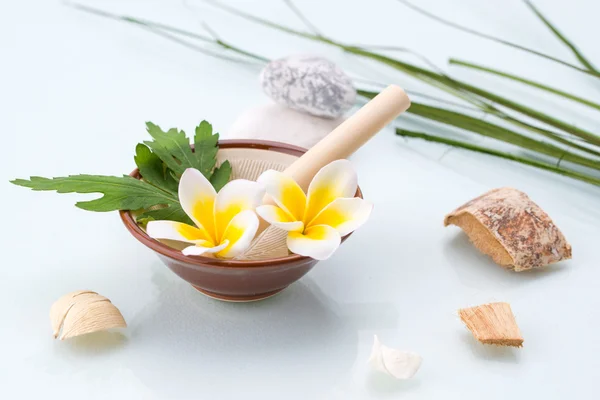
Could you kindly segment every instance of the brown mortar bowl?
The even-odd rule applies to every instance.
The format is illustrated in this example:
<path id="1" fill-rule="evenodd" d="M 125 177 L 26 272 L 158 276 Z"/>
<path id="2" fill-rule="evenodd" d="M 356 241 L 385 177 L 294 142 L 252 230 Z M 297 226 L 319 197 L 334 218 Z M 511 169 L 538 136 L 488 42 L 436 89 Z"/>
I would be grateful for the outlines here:
<path id="1" fill-rule="evenodd" d="M 278 293 L 306 274 L 319 261 L 308 257 L 292 254 L 285 257 L 261 260 L 231 260 L 200 256 L 185 256 L 178 250 L 152 238 L 137 224 L 133 215 L 128 211 L 120 211 L 120 216 L 125 226 L 136 239 L 156 253 L 163 263 L 177 275 L 205 295 L 221 300 L 237 302 L 244 302 L 265 299 Z M 227 154 L 229 152 L 261 151 L 264 156 L 264 151 L 281 153 L 275 157 L 283 157 L 288 164 L 305 153 L 306 149 L 284 143 L 256 140 L 220 140 L 219 145 L 219 162 L 229 158 L 233 166 L 233 174 L 232 178 L 236 178 L 236 162 L 231 160 Z M 142 178 L 137 168 L 130 175 L 138 179 Z M 355 196 L 363 198 L 359 187 Z M 350 235 L 341 238 L 343 243 Z"/>

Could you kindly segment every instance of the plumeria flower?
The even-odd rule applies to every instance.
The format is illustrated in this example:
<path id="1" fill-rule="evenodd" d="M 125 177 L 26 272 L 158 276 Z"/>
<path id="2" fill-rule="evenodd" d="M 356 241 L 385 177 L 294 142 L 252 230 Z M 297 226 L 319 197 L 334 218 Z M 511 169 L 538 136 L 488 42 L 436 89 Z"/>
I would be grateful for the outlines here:
<path id="1" fill-rule="evenodd" d="M 147 232 L 150 237 L 157 239 L 169 239 L 193 244 L 183 249 L 182 254 L 187 255 L 213 254 L 220 258 L 233 258 L 243 253 L 250 244 L 254 237 L 258 228 L 259 221 L 254 211 L 257 206 L 261 204 L 264 196 L 264 188 L 256 182 L 240 179 L 234 180 L 226 184 L 217 194 L 211 183 L 197 169 L 189 168 L 181 175 L 178 191 L 180 203 L 183 209 L 193 222 L 195 226 L 173 221 L 150 221 L 147 225 Z"/>
<path id="2" fill-rule="evenodd" d="M 274 226 L 288 231 L 287 242 L 288 248 L 294 253 L 320 260 L 328 259 L 340 245 L 342 237 L 354 231 L 368 219 L 372 209 L 372 204 L 362 199 L 353 197 L 357 190 L 357 176 L 350 162 L 346 160 L 337 160 L 322 168 L 315 176 L 309 186 L 307 195 L 293 179 L 280 172 L 268 170 L 259 177 L 258 182 L 264 184 L 266 191 L 272 198 L 276 205 L 262 205 L 255 210 L 262 218 Z"/>

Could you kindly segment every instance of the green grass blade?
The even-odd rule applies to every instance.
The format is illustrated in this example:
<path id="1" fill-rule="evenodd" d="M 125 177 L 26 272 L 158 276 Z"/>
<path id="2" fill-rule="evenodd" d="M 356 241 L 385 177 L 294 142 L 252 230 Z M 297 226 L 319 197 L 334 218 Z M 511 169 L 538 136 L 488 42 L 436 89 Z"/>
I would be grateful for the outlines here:
<path id="1" fill-rule="evenodd" d="M 485 90 L 455 79 L 450 78 L 446 76 L 381 54 L 369 52 L 362 49 L 336 44 L 338 46 L 351 53 L 375 60 L 422 79 L 429 82 L 433 81 L 441 85 L 445 85 L 456 90 L 461 90 L 476 95 L 550 125 L 579 137 L 593 144 L 600 146 L 600 137 L 593 133 L 567 123 L 536 110 Z"/>
<path id="2" fill-rule="evenodd" d="M 527 129 L 533 133 L 542 135 L 555 141 L 573 148 L 587 153 L 600 158 L 600 151 L 594 149 L 586 146 L 580 145 L 574 141 L 574 137 L 568 136 L 564 136 L 556 132 L 541 128 L 522 121 L 504 113 L 491 110 L 487 110 L 472 108 L 451 102 L 447 102 L 443 100 L 434 97 L 432 100 L 448 104 L 454 107 L 462 107 L 474 112 L 481 112 L 495 116 L 516 126 Z M 357 92 L 360 96 L 370 99 L 376 96 L 379 92 L 374 92 L 358 89 Z M 427 98 L 430 96 L 426 96 L 423 98 Z"/>
<path id="3" fill-rule="evenodd" d="M 556 95 L 571 100 L 598 110 L 600 110 L 600 104 L 582 98 L 552 87 L 505 72 L 475 64 L 462 60 L 451 58 L 448 64 L 460 66 L 484 72 L 509 79 L 525 84 Z"/>
<path id="4" fill-rule="evenodd" d="M 115 14 L 91 7 L 75 3 L 68 3 L 67 5 L 75 9 L 102 17 L 118 21 L 132 24 L 145 29 L 152 33 L 204 54 L 214 57 L 224 59 L 229 61 L 238 62 L 242 60 L 232 58 L 192 44 L 182 40 L 173 34 L 180 35 L 192 39 L 216 45 L 240 55 L 245 56 L 260 62 L 268 62 L 269 59 L 253 53 L 245 51 L 222 40 L 213 38 L 161 23 L 125 15 Z"/>
<path id="5" fill-rule="evenodd" d="M 581 68 L 575 65 L 540 52 L 515 43 L 510 42 L 506 40 L 468 28 L 440 17 L 405 0 L 397 0 L 401 3 L 415 11 L 427 17 L 443 24 L 481 38 L 505 45 L 537 56 L 562 65 L 580 72 L 595 76 L 600 78 L 600 72 L 593 70 L 589 70 Z"/>
<path id="6" fill-rule="evenodd" d="M 590 71 L 596 73 L 600 73 L 572 42 L 565 37 L 539 10 L 534 6 L 532 2 L 528 0 L 524 0 L 525 3 L 536 15 L 552 32 L 560 41 L 568 47 L 584 67 Z"/>
<path id="7" fill-rule="evenodd" d="M 595 156 L 600 158 L 600 151 L 594 149 L 590 147 L 581 145 L 575 142 L 573 137 L 564 136 L 555 132 L 532 125 L 507 115 L 505 116 L 501 116 L 500 118 L 512 124 L 526 129 L 534 133 L 540 134 L 553 140 L 560 143 Z"/>
<path id="8" fill-rule="evenodd" d="M 416 66 L 363 50 L 361 55 L 383 62 L 412 76 L 428 83 L 476 105 L 486 112 L 492 111 L 508 121 L 533 130 L 569 145 L 594 154 L 598 153 L 583 146 L 579 146 L 565 139 L 561 139 L 556 133 L 532 126 L 518 120 L 497 114 L 498 110 L 488 103 L 481 103 L 472 97 L 472 89 L 478 89 L 455 80 L 445 75 L 426 70 Z M 325 37 L 295 30 L 255 16 L 245 13 L 214 0 L 204 0 L 207 2 L 226 11 L 252 21 L 295 35 L 335 46 L 342 49 L 356 54 L 359 49 L 339 43 Z M 156 23 L 162 29 L 172 29 L 176 33 L 193 36 L 194 34 L 161 24 Z M 250 54 L 232 46 L 228 47 L 221 42 L 214 42 L 226 48 L 236 49 L 243 54 Z M 561 127 L 571 127 L 561 121 L 552 120 Z M 487 92 L 481 91 L 475 94 L 488 99 Z M 132 17 L 125 17 L 125 21 L 137 23 Z M 589 134 L 592 141 L 596 136 L 583 130 L 583 134 Z M 503 98 L 496 97 L 491 100 L 496 101 Z M 510 105 L 516 107 L 521 106 L 515 103 Z M 397 68 L 402 64 L 405 68 Z M 262 60 L 268 59 L 258 56 Z M 151 23 L 145 20 L 146 24 Z"/>
<path id="9" fill-rule="evenodd" d="M 600 160 L 595 160 L 573 153 L 549 143 L 537 140 L 489 122 L 467 115 L 454 111 L 418 103 L 413 101 L 410 108 L 405 112 L 424 118 L 462 129 L 488 137 L 529 150 L 567 161 L 596 170 L 600 170 Z M 358 94 L 367 98 L 373 98 L 377 93 L 359 90 Z"/>
<path id="10" fill-rule="evenodd" d="M 241 11 L 215 0 L 203 0 L 206 2 L 225 11 L 256 23 L 312 40 L 332 45 L 348 52 L 378 61 L 391 66 L 452 94 L 462 98 L 466 95 L 473 94 L 521 113 L 579 137 L 600 147 L 600 137 L 592 133 L 520 104 L 500 96 L 441 74 L 395 59 L 357 47 L 345 45 L 322 36 L 296 30 Z"/>
<path id="11" fill-rule="evenodd" d="M 545 163 L 529 159 L 515 155 L 487 148 L 469 143 L 431 135 L 424 133 L 405 130 L 397 128 L 396 135 L 408 138 L 416 138 L 432 142 L 444 144 L 464 149 L 514 161 L 558 174 L 585 182 L 596 186 L 600 186 L 600 179 L 595 178 L 584 174 L 573 171 L 564 170 L 555 165 Z"/>
<path id="12" fill-rule="evenodd" d="M 452 111 L 413 102 L 408 112 L 424 118 L 469 131 L 529 150 L 567 161 L 583 166 L 600 171 L 600 160 L 592 160 L 548 143 L 534 139 L 494 124 L 472 117 Z"/>

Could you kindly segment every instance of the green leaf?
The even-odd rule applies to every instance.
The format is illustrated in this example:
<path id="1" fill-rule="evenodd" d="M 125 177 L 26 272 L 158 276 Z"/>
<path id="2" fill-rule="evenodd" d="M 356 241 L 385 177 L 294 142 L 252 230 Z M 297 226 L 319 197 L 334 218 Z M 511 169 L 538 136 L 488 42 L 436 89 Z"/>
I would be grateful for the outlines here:
<path id="1" fill-rule="evenodd" d="M 398 136 L 423 139 L 427 141 L 446 144 L 454 147 L 463 148 L 472 151 L 486 154 L 514 161 L 541 169 L 549 171 L 585 182 L 598 186 L 600 186 L 600 179 L 595 178 L 578 172 L 561 169 L 556 165 L 546 163 L 491 149 L 469 143 L 427 134 L 420 132 L 415 132 L 397 128 L 396 133 Z"/>
<path id="2" fill-rule="evenodd" d="M 173 128 L 166 132 L 151 122 L 147 122 L 147 129 L 154 140 L 145 142 L 136 146 L 135 162 L 142 176 L 142 180 L 126 175 L 121 177 L 93 175 L 76 175 L 54 178 L 32 177 L 28 179 L 16 179 L 10 183 L 40 191 L 54 190 L 60 193 L 99 193 L 104 196 L 93 200 L 75 203 L 77 207 L 91 211 L 135 210 L 141 213 L 136 218 L 141 224 L 151 220 L 170 220 L 194 224 L 182 209 L 178 199 L 178 182 L 181 175 L 187 168 L 198 168 L 211 182 L 218 191 L 227 183 L 231 174 L 231 166 L 227 160 L 218 168 L 214 169 L 218 147 L 218 134 L 212 135 L 212 126 L 204 120 L 196 129 L 195 142 L 199 151 L 194 153 L 184 132 Z"/>
<path id="3" fill-rule="evenodd" d="M 136 147 L 136 154 L 134 158 L 136 164 L 144 180 L 149 183 L 160 188 L 173 193 L 177 193 L 178 185 L 177 181 L 173 177 L 171 173 L 167 169 L 159 157 L 155 154 L 144 144 L 138 144 Z"/>
<path id="4" fill-rule="evenodd" d="M 198 168 L 207 179 L 210 179 L 216 163 L 216 159 L 218 148 L 218 141 L 219 137 L 218 133 L 213 134 L 212 125 L 204 120 L 195 128 L 194 145 L 194 154 L 197 160 Z M 216 191 L 220 190 L 215 187 Z"/>
<path id="5" fill-rule="evenodd" d="M 448 64 L 455 65 L 481 71 L 516 81 L 545 91 L 554 94 L 599 110 L 600 110 L 600 104 L 591 101 L 571 94 L 569 93 L 538 82 L 532 81 L 515 75 L 488 67 L 486 67 L 461 60 L 451 58 Z"/>
<path id="6" fill-rule="evenodd" d="M 409 8 L 431 19 L 451 27 L 481 38 L 488 40 L 523 51 L 562 65 L 581 72 L 600 77 L 600 73 L 598 71 L 588 70 L 584 69 L 565 61 L 540 52 L 536 50 L 487 34 L 461 25 L 441 17 L 415 5 L 406 0 L 397 0 Z"/>
<path id="7" fill-rule="evenodd" d="M 174 174 L 175 181 L 178 181 L 182 173 L 188 168 L 194 168 L 200 171 L 206 178 L 210 180 L 216 163 L 216 158 L 218 150 L 218 143 L 219 135 L 213 132 L 211 124 L 206 121 L 202 121 L 195 129 L 194 144 L 194 150 L 191 149 L 189 141 L 184 132 L 173 128 L 166 132 L 156 125 L 150 122 L 147 123 L 147 130 L 154 140 L 144 142 L 166 165 Z M 224 170 L 219 172 L 218 182 L 229 179 L 231 170 Z"/>
<path id="8" fill-rule="evenodd" d="M 587 68 L 590 72 L 600 73 L 586 57 L 580 52 L 578 48 L 561 33 L 538 9 L 534 6 L 532 2 L 528 0 L 524 0 L 525 3 L 536 15 L 553 33 L 560 41 L 567 46 L 580 62 L 583 66 Z"/>
<path id="9" fill-rule="evenodd" d="M 47 178 L 32 176 L 29 180 L 23 179 L 12 180 L 11 183 L 38 191 L 45 191 L 54 190 L 60 193 L 103 193 L 102 197 L 89 201 L 77 202 L 76 206 L 85 210 L 102 212 L 120 210 L 135 210 L 148 208 L 160 204 L 180 207 L 176 196 L 149 184 L 127 175 L 121 177 L 92 175 L 72 175 L 67 177 Z"/>
<path id="10" fill-rule="evenodd" d="M 142 220 L 168 220 L 186 223 L 186 224 L 195 225 L 179 205 L 172 205 L 167 207 L 148 210 L 139 215 L 137 219 L 138 222 Z"/>
<path id="11" fill-rule="evenodd" d="M 600 146 L 600 136 L 523 105 L 463 82 L 458 81 L 447 76 L 395 59 L 380 54 L 367 51 L 358 47 L 345 45 L 323 36 L 300 31 L 276 23 L 241 11 L 214 0 L 205 0 L 211 4 L 228 12 L 259 24 L 298 36 L 337 47 L 351 53 L 375 60 L 391 66 L 423 81 L 463 98 L 463 94 L 456 91 L 478 96 L 516 111 L 579 137 L 590 143 Z M 580 71 L 600 76 L 597 72 L 580 69 Z"/>
<path id="12" fill-rule="evenodd" d="M 221 190 L 223 186 L 224 186 L 228 183 L 232 170 L 232 168 L 229 162 L 230 161 L 226 161 L 221 164 L 221 166 L 215 169 L 213 174 L 210 179 L 211 183 L 217 192 Z"/>
<path id="13" fill-rule="evenodd" d="M 595 145 L 600 145 L 600 136 L 591 132 L 582 129 L 536 110 L 503 97 L 458 80 L 449 77 L 405 62 L 376 53 L 366 51 L 360 48 L 346 46 L 339 44 L 334 44 L 348 52 L 378 61 L 441 88 L 446 88 L 449 93 L 455 94 L 454 91 L 459 90 L 488 100 L 550 125 L 581 138 Z"/>
<path id="14" fill-rule="evenodd" d="M 600 170 L 600 160 L 592 160 L 548 143 L 534 139 L 486 121 L 453 111 L 412 102 L 408 112 L 432 120 L 467 130 L 533 151 L 553 157 L 578 164 L 593 169 Z"/>
<path id="15" fill-rule="evenodd" d="M 526 149 L 591 168 L 596 170 L 600 170 L 600 160 L 596 159 L 591 159 L 558 147 L 546 142 L 534 139 L 498 125 L 464 114 L 458 112 L 419 103 L 413 101 L 407 113 L 469 131 Z M 370 98 L 374 97 L 376 93 L 358 90 L 358 94 L 364 97 Z M 540 129 L 540 134 L 544 131 Z"/>
<path id="16" fill-rule="evenodd" d="M 189 167 L 199 169 L 199 164 L 191 149 L 189 140 L 186 136 L 184 131 L 180 131 L 175 128 L 169 129 L 166 133 L 158 126 L 150 122 L 146 122 L 147 130 L 154 140 L 143 142 L 150 148 L 151 148 L 166 165 L 179 176 Z"/>

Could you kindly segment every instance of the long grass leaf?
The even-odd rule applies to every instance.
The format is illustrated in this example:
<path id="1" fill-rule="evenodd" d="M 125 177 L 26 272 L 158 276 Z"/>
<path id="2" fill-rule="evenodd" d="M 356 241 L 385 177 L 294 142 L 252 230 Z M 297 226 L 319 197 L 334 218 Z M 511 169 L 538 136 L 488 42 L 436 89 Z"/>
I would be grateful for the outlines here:
<path id="1" fill-rule="evenodd" d="M 596 170 L 600 170 L 600 160 L 593 160 L 571 152 L 546 142 L 540 141 L 529 137 L 492 123 L 474 117 L 450 110 L 418 103 L 413 101 L 410 108 L 406 112 L 414 115 L 458 128 L 491 138 L 529 150 L 567 161 Z M 377 93 L 359 90 L 358 94 L 367 98 L 373 98 Z"/>
<path id="2" fill-rule="evenodd" d="M 410 2 L 405 0 L 396 0 L 415 11 L 427 17 L 443 24 L 478 37 L 498 43 L 520 50 L 557 63 L 580 72 L 595 76 L 600 78 L 600 73 L 597 71 L 584 69 L 565 61 L 540 52 L 538 51 L 506 40 L 468 28 L 443 18 L 417 6 Z"/>
<path id="3" fill-rule="evenodd" d="M 268 62 L 269 59 L 253 53 L 241 49 L 227 42 L 207 36 L 192 32 L 168 25 L 153 21 L 138 18 L 127 15 L 116 14 L 77 3 L 67 3 L 67 5 L 75 9 L 102 17 L 118 21 L 132 24 L 145 29 L 155 34 L 184 46 L 213 57 L 224 59 L 230 61 L 239 62 L 244 60 L 235 59 L 192 44 L 185 41 L 172 34 L 175 34 L 219 46 L 225 50 L 229 50 L 240 55 L 245 56 L 260 62 Z"/>
<path id="4" fill-rule="evenodd" d="M 352 46 L 347 46 L 322 36 L 298 31 L 272 22 L 267 20 L 244 13 L 215 1 L 205 0 L 205 1 L 224 9 L 229 12 L 264 25 L 313 40 L 332 45 L 347 51 L 353 48 Z M 413 68 L 403 71 L 410 75 L 454 94 L 460 97 L 464 97 L 464 88 L 458 88 L 454 86 L 455 81 L 451 78 L 443 74 L 433 77 L 429 74 L 431 71 L 423 70 L 418 67 L 406 64 Z M 141 20 L 127 16 L 118 16 L 116 18 L 124 21 L 170 31 L 174 33 L 202 40 L 206 40 L 207 37 L 166 25 L 145 20 Z M 225 43 L 215 38 L 209 39 L 215 44 L 243 55 L 247 55 L 261 61 L 268 61 L 268 59 L 245 51 L 234 46 Z M 531 126 L 521 121 L 515 119 L 514 122 L 525 127 L 533 128 L 551 135 L 556 135 L 555 133 Z M 479 105 L 482 110 L 486 111 L 486 107 L 493 111 L 496 109 L 488 104 Z M 572 157 L 573 153 L 563 152 L 560 159 Z M 556 147 L 551 150 L 555 155 L 556 149 L 562 151 L 562 149 Z M 589 161 L 582 157 L 584 163 L 589 165 Z M 574 145 L 567 139 L 565 144 Z M 581 146 L 581 149 L 589 151 L 590 149 Z M 103 16 L 115 17 L 115 14 Z M 468 97 L 469 102 L 473 102 L 472 98 Z M 401 61 L 391 59 L 390 60 L 399 62 Z M 422 74 L 422 71 L 426 71 L 426 74 Z M 592 154 L 600 154 L 596 152 Z M 582 162 L 580 158 L 578 162 Z M 595 164 L 592 168 L 596 168 Z"/>
<path id="5" fill-rule="evenodd" d="M 593 144 L 600 146 L 600 137 L 592 133 L 531 108 L 485 90 L 466 83 L 414 65 L 384 55 L 363 50 L 363 49 L 345 46 L 337 43 L 336 45 L 351 53 L 375 60 L 412 75 L 421 77 L 428 81 L 434 81 L 442 85 L 446 85 L 459 90 L 463 90 L 476 95 L 550 125 L 579 137 Z"/>
<path id="6" fill-rule="evenodd" d="M 545 91 L 554 94 L 599 110 L 600 110 L 600 104 L 591 101 L 571 94 L 567 92 L 548 86 L 544 84 L 526 79 L 519 76 L 487 67 L 457 59 L 451 58 L 448 64 L 460 66 L 484 72 L 516 81 Z"/>
<path id="7" fill-rule="evenodd" d="M 525 3 L 536 15 L 552 32 L 562 43 L 566 45 L 585 68 L 592 72 L 596 73 L 600 73 L 593 65 L 581 52 L 573 43 L 569 40 L 547 19 L 534 5 L 530 0 L 524 0 Z"/>
<path id="8" fill-rule="evenodd" d="M 579 144 L 574 141 L 574 139 L 580 139 L 576 137 L 565 136 L 553 131 L 538 127 L 522 121 L 508 115 L 500 117 L 500 118 L 516 126 L 521 127 L 533 132 L 549 138 L 555 141 L 573 148 L 593 155 L 600 158 L 600 151 L 591 147 L 594 145 L 584 146 Z"/>
<path id="9" fill-rule="evenodd" d="M 395 133 L 399 136 L 410 138 L 416 138 L 432 142 L 444 144 L 459 148 L 490 155 L 497 157 L 514 161 L 558 174 L 585 182 L 596 186 L 600 186 L 600 179 L 595 178 L 578 172 L 561 169 L 558 166 L 529 159 L 508 153 L 492 149 L 487 148 L 469 143 L 452 139 L 444 138 L 420 132 L 416 132 L 397 128 Z"/>
<path id="10" fill-rule="evenodd" d="M 600 170 L 600 161 L 592 160 L 550 144 L 533 139 L 497 125 L 472 117 L 452 111 L 417 103 L 412 102 L 409 112 L 424 118 L 469 131 L 529 150 L 567 161 L 593 169 Z"/>
<path id="11" fill-rule="evenodd" d="M 359 48 L 343 44 L 322 36 L 296 30 L 233 8 L 215 0 L 203 0 L 207 3 L 250 21 L 308 39 L 332 45 L 348 52 L 378 61 L 391 66 L 464 99 L 464 92 L 473 94 L 516 111 L 579 137 L 600 147 L 600 137 L 592 133 L 530 108 L 500 96 L 468 84 L 405 62 Z"/>

